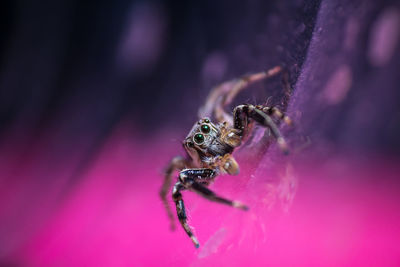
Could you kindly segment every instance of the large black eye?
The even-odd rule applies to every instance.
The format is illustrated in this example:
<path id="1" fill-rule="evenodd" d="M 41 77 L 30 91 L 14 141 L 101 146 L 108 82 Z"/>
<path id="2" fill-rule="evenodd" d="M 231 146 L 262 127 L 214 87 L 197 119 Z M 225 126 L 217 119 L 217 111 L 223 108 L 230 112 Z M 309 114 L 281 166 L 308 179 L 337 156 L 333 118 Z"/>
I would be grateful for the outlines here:
<path id="1" fill-rule="evenodd" d="M 195 143 L 199 145 L 202 145 L 200 144 L 204 143 L 204 135 L 200 133 L 199 133 L 195 135 L 194 138 L 193 137 Z"/>
<path id="2" fill-rule="evenodd" d="M 201 125 L 201 129 L 202 133 L 208 134 L 208 132 L 209 134 L 211 129 L 210 126 L 206 124 L 202 124 L 204 125 Z"/>

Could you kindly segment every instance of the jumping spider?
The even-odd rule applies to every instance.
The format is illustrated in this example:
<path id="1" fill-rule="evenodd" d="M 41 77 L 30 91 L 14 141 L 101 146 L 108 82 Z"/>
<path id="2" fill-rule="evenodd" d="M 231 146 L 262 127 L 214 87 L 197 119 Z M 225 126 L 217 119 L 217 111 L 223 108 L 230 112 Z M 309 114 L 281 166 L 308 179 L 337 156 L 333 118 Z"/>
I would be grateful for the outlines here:
<path id="1" fill-rule="evenodd" d="M 183 146 L 187 153 L 187 158 L 177 156 L 172 159 L 166 169 L 164 182 L 160 191 L 160 195 L 170 218 L 172 230 L 174 227 L 174 216 L 166 198 L 171 185 L 172 175 L 175 170 L 180 171 L 178 181 L 173 187 L 172 198 L 175 203 L 178 218 L 182 226 L 197 248 L 199 247 L 199 243 L 187 222 L 187 218 L 181 191 L 186 190 L 191 190 L 212 201 L 223 203 L 242 210 L 248 210 L 247 206 L 238 201 L 232 201 L 217 195 L 206 187 L 220 174 L 226 174 L 235 175 L 239 173 L 239 166 L 232 155 L 233 151 L 243 143 L 252 131 L 255 122 L 267 127 L 275 138 L 280 149 L 287 155 L 288 147 L 274 120 L 282 120 L 289 125 L 292 121 L 277 108 L 258 105 L 245 104 L 237 106 L 231 116 L 223 110 L 228 106 L 239 92 L 254 82 L 274 76 L 282 72 L 282 68 L 278 66 L 264 72 L 248 75 L 236 80 L 223 83 L 213 89 L 207 99 L 206 103 L 199 113 L 201 119 L 197 121 L 183 142 Z M 208 116 L 214 116 L 216 123 L 211 122 Z"/>

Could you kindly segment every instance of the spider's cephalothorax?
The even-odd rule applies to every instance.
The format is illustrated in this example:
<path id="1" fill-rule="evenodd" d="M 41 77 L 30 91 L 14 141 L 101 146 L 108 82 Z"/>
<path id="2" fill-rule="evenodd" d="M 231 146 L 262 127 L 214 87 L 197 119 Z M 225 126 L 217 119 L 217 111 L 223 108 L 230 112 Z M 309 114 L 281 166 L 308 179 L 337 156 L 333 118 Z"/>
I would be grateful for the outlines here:
<path id="1" fill-rule="evenodd" d="M 173 171 L 180 170 L 178 181 L 173 188 L 172 196 L 180 223 L 197 248 L 199 243 L 188 224 L 181 190 L 191 190 L 212 201 L 223 203 L 246 211 L 248 207 L 238 201 L 232 201 L 221 197 L 217 195 L 207 187 L 218 174 L 225 173 L 235 176 L 239 171 L 239 166 L 232 154 L 235 148 L 241 145 L 252 130 L 254 121 L 268 128 L 276 139 L 278 145 L 284 153 L 288 153 L 288 148 L 285 140 L 278 129 L 276 122 L 281 120 L 291 125 L 291 120 L 275 107 L 270 107 L 259 105 L 255 106 L 248 104 L 240 105 L 235 108 L 232 116 L 225 112 L 224 108 L 231 103 L 236 95 L 250 84 L 256 81 L 274 76 L 283 70 L 279 66 L 267 71 L 246 76 L 237 80 L 224 83 L 214 88 L 209 95 L 206 104 L 200 110 L 201 119 L 197 121 L 183 142 L 187 155 L 186 159 L 178 156 L 172 159 L 165 171 L 165 179 L 160 194 L 171 221 L 172 228 L 174 228 L 174 217 L 166 197 L 170 189 Z M 216 119 L 216 123 L 210 122 L 211 115 Z"/>
<path id="2" fill-rule="evenodd" d="M 200 120 L 195 124 L 183 143 L 185 149 L 192 160 L 197 167 L 214 169 L 218 172 L 226 172 L 230 174 L 238 174 L 238 165 L 230 155 L 233 152 L 234 148 L 240 145 L 241 136 L 237 130 L 233 128 L 229 128 L 226 123 L 213 124 L 208 118 L 205 118 Z"/>

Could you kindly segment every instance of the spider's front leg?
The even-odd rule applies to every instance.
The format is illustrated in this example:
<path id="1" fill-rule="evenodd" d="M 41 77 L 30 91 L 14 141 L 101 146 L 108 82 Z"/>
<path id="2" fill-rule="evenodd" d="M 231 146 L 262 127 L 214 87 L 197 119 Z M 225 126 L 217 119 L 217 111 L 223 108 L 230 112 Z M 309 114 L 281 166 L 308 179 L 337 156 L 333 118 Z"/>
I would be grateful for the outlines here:
<path id="1" fill-rule="evenodd" d="M 182 191 L 187 189 L 193 191 L 210 200 L 228 205 L 237 208 L 244 210 L 248 210 L 248 207 L 238 201 L 232 201 L 219 196 L 205 186 L 212 180 L 214 179 L 217 174 L 216 170 L 204 168 L 202 169 L 186 169 L 181 171 L 179 177 L 179 181 L 175 184 L 172 197 L 176 205 L 177 215 L 180 222 L 185 231 L 191 239 L 196 247 L 198 249 L 199 245 L 198 239 L 194 235 L 187 222 L 187 218 L 184 203 L 181 192 Z"/>
<path id="2" fill-rule="evenodd" d="M 261 124 L 270 129 L 273 135 L 277 139 L 277 143 L 281 150 L 286 154 L 290 153 L 289 152 L 288 146 L 284 138 L 280 132 L 277 125 L 273 120 L 271 116 L 266 113 L 270 113 L 272 115 L 278 116 L 287 123 L 290 124 L 291 122 L 289 118 L 281 113 L 278 109 L 265 107 L 261 106 L 257 106 L 245 104 L 246 105 L 240 105 L 235 108 L 233 113 L 234 123 L 234 128 L 240 130 L 240 137 L 245 138 L 249 133 L 249 129 L 250 119 L 251 119 Z"/>
<path id="3" fill-rule="evenodd" d="M 165 175 L 163 184 L 159 193 L 170 220 L 171 229 L 173 230 L 175 229 L 175 225 L 174 216 L 170 206 L 167 199 L 167 195 L 171 187 L 172 177 L 173 174 L 175 170 L 181 170 L 188 166 L 189 164 L 185 158 L 179 156 L 175 156 L 170 162 L 165 170 Z"/>

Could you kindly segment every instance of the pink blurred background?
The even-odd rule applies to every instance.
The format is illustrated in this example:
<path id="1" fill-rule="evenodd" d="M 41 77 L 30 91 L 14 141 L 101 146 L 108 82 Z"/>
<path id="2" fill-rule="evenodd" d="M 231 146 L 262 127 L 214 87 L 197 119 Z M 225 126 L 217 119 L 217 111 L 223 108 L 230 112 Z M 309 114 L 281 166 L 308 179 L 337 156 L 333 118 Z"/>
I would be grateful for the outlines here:
<path id="1" fill-rule="evenodd" d="M 202 245 L 197 251 L 181 228 L 171 233 L 165 211 L 158 197 L 158 192 L 161 182 L 161 169 L 167 159 L 179 152 L 178 146 L 160 141 L 141 144 L 134 140 L 128 127 L 120 126 L 110 136 L 87 168 L 82 173 L 82 178 L 64 200 L 59 199 L 61 191 L 68 187 L 68 161 L 56 168 L 62 170 L 51 183 L 30 182 L 32 172 L 44 177 L 51 167 L 33 163 L 45 161 L 46 154 L 31 151 L 17 167 L 6 161 L 8 173 L 25 178 L 22 182 L 3 182 L 1 214 L 8 215 L 2 220 L 3 238 L 7 240 L 7 252 L 23 266 L 209 266 L 277 265 L 294 266 L 349 265 L 396 266 L 400 263 L 399 228 L 398 160 L 371 154 L 360 159 L 357 155 L 342 154 L 332 155 L 325 159 L 302 154 L 290 156 L 290 168 L 287 164 L 288 160 L 278 156 L 278 162 L 271 163 L 269 159 L 255 169 L 247 164 L 245 157 L 237 156 L 243 171 L 238 177 L 220 176 L 211 188 L 225 196 L 242 200 L 250 206 L 250 211 L 244 212 L 209 202 L 187 191 L 184 195 L 191 223 Z"/>

